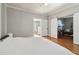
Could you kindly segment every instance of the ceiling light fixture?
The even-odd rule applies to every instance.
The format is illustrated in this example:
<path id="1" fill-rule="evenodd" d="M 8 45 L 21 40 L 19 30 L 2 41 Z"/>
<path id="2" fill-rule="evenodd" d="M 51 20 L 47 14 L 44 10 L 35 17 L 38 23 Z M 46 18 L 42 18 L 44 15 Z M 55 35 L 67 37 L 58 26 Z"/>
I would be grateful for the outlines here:
<path id="1" fill-rule="evenodd" d="M 49 3 L 44 3 L 45 6 L 49 5 L 47 4 Z"/>

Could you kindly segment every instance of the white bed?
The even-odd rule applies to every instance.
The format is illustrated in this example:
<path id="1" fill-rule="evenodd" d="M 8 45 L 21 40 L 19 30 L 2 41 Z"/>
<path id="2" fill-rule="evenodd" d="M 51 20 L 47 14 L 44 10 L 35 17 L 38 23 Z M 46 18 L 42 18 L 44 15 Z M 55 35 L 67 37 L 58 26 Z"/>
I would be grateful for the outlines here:
<path id="1" fill-rule="evenodd" d="M 5 41 L 0 42 L 0 55 L 72 55 L 74 54 L 67 49 L 55 43 L 50 41 L 50 40 L 40 37 L 33 37 L 23 38 L 19 37 L 15 38 L 10 38 L 10 37 L 4 40 Z"/>

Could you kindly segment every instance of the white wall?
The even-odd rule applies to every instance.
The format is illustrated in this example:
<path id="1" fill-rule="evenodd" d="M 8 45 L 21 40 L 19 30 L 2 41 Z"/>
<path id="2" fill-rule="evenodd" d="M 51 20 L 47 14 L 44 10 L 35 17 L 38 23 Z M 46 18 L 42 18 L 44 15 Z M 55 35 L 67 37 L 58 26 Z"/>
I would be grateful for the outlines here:
<path id="1" fill-rule="evenodd" d="M 7 8 L 7 29 L 8 33 L 13 33 L 14 37 L 24 37 L 33 36 L 33 15 L 30 14 L 16 9 L 11 8 Z"/>
<path id="2" fill-rule="evenodd" d="M 1 5 L 1 37 L 2 37 L 6 35 L 7 35 L 7 13 L 6 15 L 7 11 L 6 9 L 6 5 L 7 4 L 3 3 Z"/>
<path id="3" fill-rule="evenodd" d="M 43 19 L 41 22 L 41 25 L 42 29 L 41 27 L 42 35 L 43 36 L 47 36 L 48 35 L 47 30 L 48 27 L 47 22 L 48 24 L 47 19 Z"/>
<path id="4" fill-rule="evenodd" d="M 75 13 L 73 17 L 74 26 L 73 24 L 74 28 L 74 42 L 75 44 L 79 44 L 79 13 Z"/>
<path id="5" fill-rule="evenodd" d="M 0 4 L 0 39 L 1 37 L 1 2 Z"/>
<path id="6" fill-rule="evenodd" d="M 52 18 L 51 21 L 51 34 L 50 32 L 51 36 L 52 37 L 57 38 L 57 18 Z"/>
<path id="7" fill-rule="evenodd" d="M 48 22 L 48 36 L 50 36 L 54 38 L 57 38 L 57 26 L 58 26 L 57 22 L 57 18 L 55 18 L 49 17 Z"/>
<path id="8" fill-rule="evenodd" d="M 48 36 L 51 36 L 51 19 L 48 18 Z"/>

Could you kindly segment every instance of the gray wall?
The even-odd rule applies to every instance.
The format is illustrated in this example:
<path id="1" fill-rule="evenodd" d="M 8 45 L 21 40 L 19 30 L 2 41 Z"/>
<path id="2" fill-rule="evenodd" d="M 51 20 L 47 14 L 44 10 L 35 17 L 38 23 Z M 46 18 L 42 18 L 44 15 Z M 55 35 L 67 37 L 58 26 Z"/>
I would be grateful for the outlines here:
<path id="1" fill-rule="evenodd" d="M 8 7 L 7 10 L 7 29 L 8 33 L 13 33 L 14 37 L 24 37 L 33 36 L 33 15 L 19 10 L 11 8 Z"/>
<path id="2" fill-rule="evenodd" d="M 7 33 L 7 19 L 6 16 L 7 18 L 6 12 L 7 14 L 6 9 L 6 4 L 2 3 L 1 6 L 1 37 L 5 36 Z"/>

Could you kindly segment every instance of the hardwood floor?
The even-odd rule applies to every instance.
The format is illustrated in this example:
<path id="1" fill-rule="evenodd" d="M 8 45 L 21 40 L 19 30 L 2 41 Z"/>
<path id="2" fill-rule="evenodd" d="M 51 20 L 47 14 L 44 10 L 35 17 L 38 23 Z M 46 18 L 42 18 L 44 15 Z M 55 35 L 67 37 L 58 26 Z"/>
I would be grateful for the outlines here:
<path id="1" fill-rule="evenodd" d="M 52 41 L 68 49 L 73 53 L 77 54 L 78 56 L 79 54 L 79 45 L 77 45 L 73 43 L 73 39 L 69 37 L 63 37 L 58 39 L 52 38 L 54 37 L 52 37 L 48 36 L 44 38 L 47 38 Z"/>

